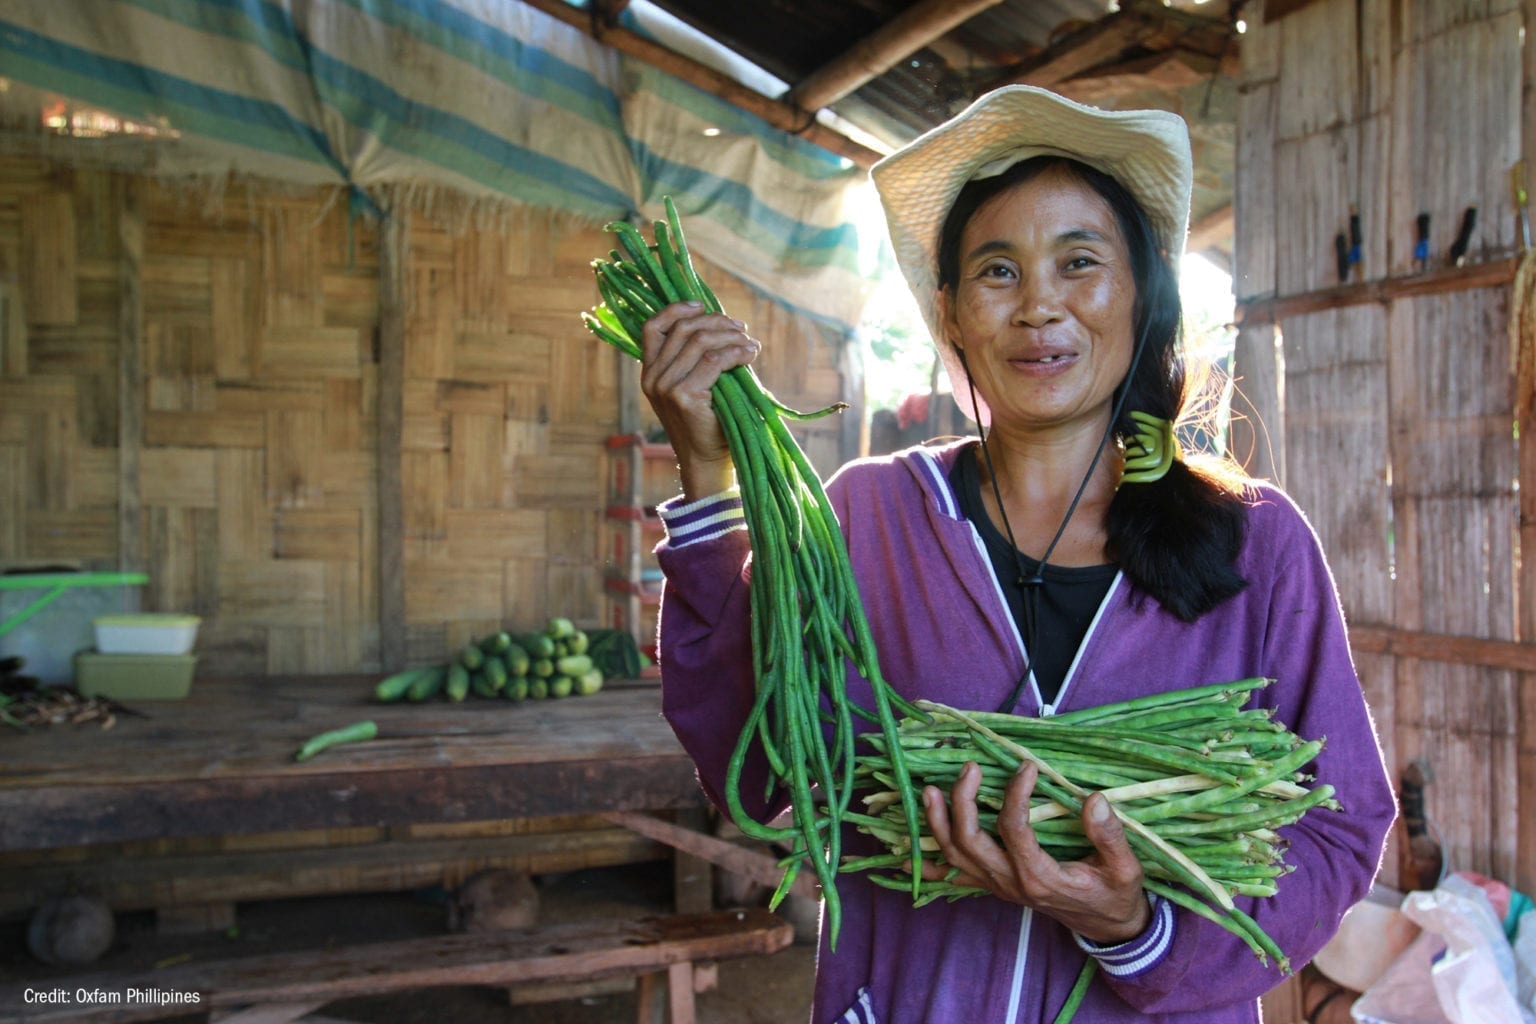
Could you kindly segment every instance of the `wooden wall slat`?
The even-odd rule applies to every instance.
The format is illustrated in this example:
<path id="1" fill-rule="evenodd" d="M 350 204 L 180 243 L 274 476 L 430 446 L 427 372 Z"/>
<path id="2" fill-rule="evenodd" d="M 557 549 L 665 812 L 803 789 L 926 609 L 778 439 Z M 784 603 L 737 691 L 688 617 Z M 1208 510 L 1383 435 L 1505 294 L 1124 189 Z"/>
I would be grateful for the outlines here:
<path id="1" fill-rule="evenodd" d="M 1519 782 L 1514 807 L 1517 835 L 1517 859 L 1514 873 L 1516 889 L 1526 892 L 1536 891 L 1536 671 L 1518 676 L 1517 713 L 1517 775 Z M 1531 280 L 1518 274 L 1511 295 L 1513 368 L 1516 384 L 1515 405 L 1520 438 L 1536 438 L 1536 308 Z M 1522 557 L 1518 582 L 1519 636 L 1525 640 L 1536 639 L 1536 558 L 1530 555 L 1536 551 L 1536 444 L 1525 443 L 1518 446 L 1519 467 L 1518 534 Z M 1536 46 L 1522 47 L 1521 151 L 1525 167 L 1524 183 L 1528 189 L 1532 182 L 1532 168 L 1536 168 Z M 1519 0 L 1524 31 L 1536 31 L 1536 0 Z"/>
<path id="2" fill-rule="evenodd" d="M 1368 621 L 1387 621 L 1393 613 L 1390 542 L 1393 531 L 1386 483 L 1389 469 L 1388 430 L 1379 410 L 1386 408 L 1388 389 L 1384 315 L 1378 308 L 1361 307 L 1294 318 L 1283 325 L 1285 341 L 1285 429 L 1287 488 L 1311 519 L 1331 562 L 1339 592 L 1350 615 Z"/>

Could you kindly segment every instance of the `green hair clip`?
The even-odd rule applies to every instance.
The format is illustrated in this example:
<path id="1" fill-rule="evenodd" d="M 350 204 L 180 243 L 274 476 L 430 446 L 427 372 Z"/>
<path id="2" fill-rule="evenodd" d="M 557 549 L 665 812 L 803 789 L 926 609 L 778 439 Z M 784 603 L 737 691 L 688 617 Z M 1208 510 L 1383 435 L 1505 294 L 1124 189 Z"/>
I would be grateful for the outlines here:
<path id="1" fill-rule="evenodd" d="M 1128 439 L 1121 483 L 1151 483 L 1161 479 L 1180 454 L 1179 445 L 1171 422 L 1140 411 L 1130 411 L 1129 416 L 1138 426 L 1137 431 Z"/>

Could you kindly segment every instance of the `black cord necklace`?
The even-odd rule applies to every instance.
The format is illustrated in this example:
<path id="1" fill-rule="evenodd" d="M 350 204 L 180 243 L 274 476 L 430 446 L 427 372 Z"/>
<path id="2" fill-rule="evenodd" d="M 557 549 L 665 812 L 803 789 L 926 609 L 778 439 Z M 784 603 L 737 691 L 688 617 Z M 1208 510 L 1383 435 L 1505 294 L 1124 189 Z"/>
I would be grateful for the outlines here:
<path id="1" fill-rule="evenodd" d="M 1038 603 L 1045 584 L 1044 574 L 1048 562 L 1081 500 L 1119 420 L 1147 340 L 1149 324 L 1144 325 L 1109 421 L 1084 475 L 1060 523 L 1032 574 L 1027 570 L 1004 505 L 977 399 L 973 378 L 966 363 L 964 350 L 957 347 L 956 351 L 965 372 L 973 410 L 976 414 L 981 450 L 999 512 L 1018 573 L 1016 585 L 1020 587 L 1024 614 L 1024 671 L 998 710 L 1008 714 L 1017 703 L 1031 675 L 1038 636 Z"/>

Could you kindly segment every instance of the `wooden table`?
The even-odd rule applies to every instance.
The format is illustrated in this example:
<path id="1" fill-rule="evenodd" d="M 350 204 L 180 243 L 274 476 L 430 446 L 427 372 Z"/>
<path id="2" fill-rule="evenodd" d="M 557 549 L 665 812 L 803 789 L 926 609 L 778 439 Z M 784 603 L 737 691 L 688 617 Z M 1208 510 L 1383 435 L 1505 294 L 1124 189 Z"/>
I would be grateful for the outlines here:
<path id="1" fill-rule="evenodd" d="M 568 814 L 699 808 L 704 802 L 690 762 L 661 716 L 657 686 L 613 683 L 595 696 L 515 703 L 473 698 L 462 703 L 379 705 L 370 700 L 374 676 L 198 679 L 186 701 L 135 703 L 146 718 L 120 715 L 114 728 L 56 726 L 25 735 L 0 729 L 0 852 L 145 839 L 311 829 L 477 821 Z M 379 739 L 332 748 L 302 764 L 292 759 L 300 744 L 316 733 L 370 718 L 379 724 Z"/>

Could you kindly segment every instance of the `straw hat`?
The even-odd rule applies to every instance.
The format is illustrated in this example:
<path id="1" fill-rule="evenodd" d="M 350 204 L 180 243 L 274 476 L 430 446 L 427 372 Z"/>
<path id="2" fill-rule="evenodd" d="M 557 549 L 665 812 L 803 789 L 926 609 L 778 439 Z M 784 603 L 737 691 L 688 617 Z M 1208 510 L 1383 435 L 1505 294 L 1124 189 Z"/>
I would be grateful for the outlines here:
<path id="1" fill-rule="evenodd" d="M 1084 105 L 1036 87 L 1017 85 L 1000 88 L 980 97 L 964 111 L 873 166 L 871 174 L 880 195 L 897 260 L 954 383 L 956 399 L 970 413 L 964 374 L 938 319 L 938 251 L 942 225 L 961 188 L 970 180 L 998 175 L 1020 161 L 1039 155 L 1068 156 L 1116 178 L 1142 204 L 1168 257 L 1176 260 L 1184 251 L 1191 199 L 1193 168 L 1187 124 L 1177 114 L 1155 110 L 1108 111 Z"/>

